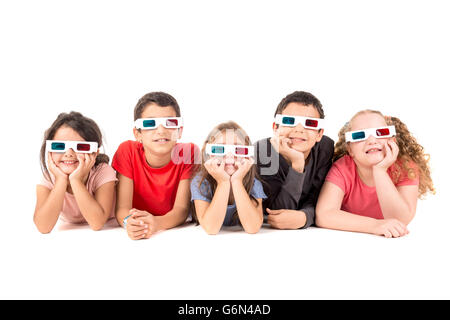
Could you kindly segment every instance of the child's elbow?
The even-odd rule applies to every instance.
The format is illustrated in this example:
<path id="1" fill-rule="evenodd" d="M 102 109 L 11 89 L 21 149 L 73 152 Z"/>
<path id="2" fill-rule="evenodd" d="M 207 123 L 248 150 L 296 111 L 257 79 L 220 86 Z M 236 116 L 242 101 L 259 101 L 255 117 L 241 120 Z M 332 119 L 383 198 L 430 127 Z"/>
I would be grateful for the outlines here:
<path id="1" fill-rule="evenodd" d="M 47 227 L 41 226 L 35 223 L 36 226 L 38 230 L 41 234 L 49 234 L 52 230 L 53 228 L 51 227 Z"/>
<path id="2" fill-rule="evenodd" d="M 262 225 L 263 221 L 262 215 L 261 218 L 257 223 L 250 225 L 244 226 L 244 228 L 245 232 L 250 234 L 254 234 L 258 233 Z"/>
<path id="3" fill-rule="evenodd" d="M 94 231 L 98 231 L 102 230 L 102 229 L 107 221 L 107 220 L 102 219 L 102 220 L 90 222 L 89 225 L 90 229 Z"/>
<path id="4" fill-rule="evenodd" d="M 315 220 L 315 225 L 322 228 L 326 227 L 326 217 L 327 215 L 325 211 L 321 208 L 317 207 L 316 209 Z"/>
<path id="5" fill-rule="evenodd" d="M 37 228 L 40 233 L 43 234 L 48 234 L 53 230 L 50 228 L 46 228 L 48 229 L 37 227 L 39 228 Z"/>
<path id="6" fill-rule="evenodd" d="M 44 226 L 36 221 L 36 218 L 34 218 L 34 223 L 36 227 L 41 234 L 47 234 L 51 232 L 53 228 L 52 226 Z"/>
<path id="7" fill-rule="evenodd" d="M 208 235 L 217 235 L 219 233 L 220 229 L 221 228 L 218 228 L 202 225 L 202 227 Z"/>
<path id="8" fill-rule="evenodd" d="M 219 232 L 219 230 L 205 229 L 206 233 L 209 235 L 217 235 Z"/>
<path id="9" fill-rule="evenodd" d="M 92 224 L 94 225 L 90 225 L 91 230 L 95 231 L 99 231 L 103 228 L 104 224 Z"/>
<path id="10" fill-rule="evenodd" d="M 261 227 L 254 227 L 250 228 L 245 228 L 246 233 L 251 234 L 255 234 L 259 232 L 260 228 Z"/>
<path id="11" fill-rule="evenodd" d="M 406 226 L 408 226 L 412 221 L 415 216 L 415 211 L 410 212 L 406 217 L 405 217 L 401 219 L 398 219 Z"/>

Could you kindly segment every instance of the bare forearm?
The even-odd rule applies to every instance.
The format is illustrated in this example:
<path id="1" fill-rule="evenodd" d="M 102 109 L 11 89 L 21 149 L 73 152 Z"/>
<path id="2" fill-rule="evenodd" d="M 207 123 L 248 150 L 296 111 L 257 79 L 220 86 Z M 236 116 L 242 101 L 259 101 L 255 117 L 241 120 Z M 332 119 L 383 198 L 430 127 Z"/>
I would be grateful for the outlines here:
<path id="1" fill-rule="evenodd" d="M 100 230 L 108 219 L 109 212 L 105 212 L 101 205 L 97 201 L 88 191 L 85 185 L 81 181 L 77 180 L 72 180 L 71 185 L 74 196 L 81 213 L 88 223 L 90 227 L 94 230 Z"/>
<path id="2" fill-rule="evenodd" d="M 320 227 L 325 228 L 346 231 L 369 233 L 372 233 L 373 228 L 376 221 L 376 219 L 371 218 L 354 214 L 341 210 L 328 209 L 324 210 L 316 209 L 316 225 Z"/>
<path id="3" fill-rule="evenodd" d="M 232 182 L 232 188 L 238 214 L 241 223 L 245 231 L 249 233 L 254 233 L 258 232 L 262 225 L 263 219 L 262 208 L 252 202 L 250 198 L 241 181 Z"/>
<path id="4" fill-rule="evenodd" d="M 414 215 L 413 210 L 409 207 L 400 194 L 389 176 L 386 171 L 382 170 L 376 170 L 375 168 L 373 172 L 376 190 L 381 210 L 385 219 L 390 218 L 394 218 L 408 224 Z"/>
<path id="5" fill-rule="evenodd" d="M 47 198 L 42 206 L 35 211 L 34 218 L 34 222 L 36 226 L 41 233 L 49 233 L 53 228 L 58 220 L 60 213 L 62 210 L 64 202 L 64 197 L 67 187 L 67 183 L 63 181 L 59 182 L 57 181 L 54 187 L 50 192 Z"/>
<path id="6" fill-rule="evenodd" d="M 220 230 L 223 224 L 225 217 L 228 204 L 230 189 L 231 187 L 229 182 L 218 183 L 218 184 L 211 202 L 201 217 L 199 217 L 199 223 L 208 234 L 217 234 Z"/>
<path id="7" fill-rule="evenodd" d="M 118 205 L 116 205 L 115 211 L 115 215 L 116 219 L 120 226 L 124 227 L 123 222 L 124 218 L 125 218 L 130 215 L 130 211 L 132 208 L 125 207 L 121 207 Z"/>
<path id="8" fill-rule="evenodd" d="M 164 230 L 173 228 L 180 225 L 186 221 L 188 214 L 188 207 L 174 207 L 173 209 L 162 216 L 154 216 L 156 221 L 157 221 L 157 229 L 160 230 Z"/>

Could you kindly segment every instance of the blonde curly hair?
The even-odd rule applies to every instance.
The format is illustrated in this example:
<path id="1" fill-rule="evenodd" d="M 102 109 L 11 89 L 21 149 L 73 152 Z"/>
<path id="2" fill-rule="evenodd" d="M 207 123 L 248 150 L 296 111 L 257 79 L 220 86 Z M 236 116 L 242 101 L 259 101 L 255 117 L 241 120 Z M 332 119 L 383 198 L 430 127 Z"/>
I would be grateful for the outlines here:
<path id="1" fill-rule="evenodd" d="M 372 113 L 377 114 L 384 118 L 388 125 L 394 125 L 396 130 L 396 142 L 399 148 L 398 161 L 390 168 L 388 172 L 394 182 L 398 182 L 402 171 L 407 171 L 409 179 L 416 179 L 418 174 L 419 180 L 419 198 L 422 199 L 429 192 L 435 195 L 435 192 L 428 162 L 430 158 L 430 154 L 425 154 L 423 148 L 411 134 L 405 124 L 396 117 L 384 116 L 381 112 L 373 110 L 362 110 L 355 114 L 340 130 L 338 136 L 338 140 L 335 147 L 333 162 L 348 154 L 347 143 L 345 140 L 345 133 L 351 131 L 351 124 L 353 119 L 362 114 Z M 417 168 L 411 167 L 411 161 L 417 165 Z"/>

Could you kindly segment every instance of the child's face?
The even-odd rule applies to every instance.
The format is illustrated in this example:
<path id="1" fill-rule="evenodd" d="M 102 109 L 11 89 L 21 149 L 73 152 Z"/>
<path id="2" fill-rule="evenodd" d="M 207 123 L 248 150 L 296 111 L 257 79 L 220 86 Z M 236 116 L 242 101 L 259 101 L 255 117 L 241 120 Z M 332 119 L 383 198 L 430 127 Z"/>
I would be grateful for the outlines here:
<path id="1" fill-rule="evenodd" d="M 181 138 L 182 128 L 176 129 L 172 129 L 166 128 L 161 125 L 155 129 L 149 130 L 141 130 L 141 132 L 134 127 L 134 134 L 137 141 L 142 141 L 144 148 L 156 154 L 165 155 L 171 152 L 177 141 L 177 140 Z M 150 103 L 144 110 L 140 118 L 151 118 L 172 117 L 176 117 L 176 111 L 171 107 L 162 107 L 152 103 Z"/>
<path id="2" fill-rule="evenodd" d="M 245 141 L 239 138 L 238 134 L 233 133 L 233 130 L 228 130 L 225 132 L 221 132 L 215 137 L 214 144 L 242 145 L 245 145 Z M 211 156 L 211 157 L 220 159 L 220 160 L 225 162 L 224 169 L 231 177 L 238 168 L 236 164 L 238 161 L 242 161 L 240 157 L 235 157 L 233 154 L 229 153 L 224 156 Z"/>
<path id="3" fill-rule="evenodd" d="M 50 156 L 51 156 L 54 162 L 59 169 L 66 174 L 69 175 L 78 167 L 79 162 L 77 158 L 77 153 L 73 149 L 69 148 L 65 153 L 54 152 L 50 152 Z M 76 131 L 71 128 L 67 126 L 61 126 L 56 132 L 52 140 L 65 141 L 85 141 Z"/>
<path id="4" fill-rule="evenodd" d="M 279 125 L 277 129 L 275 123 L 273 129 L 275 135 L 282 137 L 290 138 L 290 147 L 300 152 L 309 153 L 315 144 L 315 143 L 320 141 L 323 135 L 323 130 L 305 129 L 300 123 L 295 127 L 288 127 Z M 283 110 L 282 115 L 301 116 L 305 117 L 320 118 L 320 115 L 314 106 L 301 104 L 302 103 L 292 102 L 287 105 L 287 107 Z"/>
<path id="5" fill-rule="evenodd" d="M 372 166 L 377 164 L 385 158 L 385 145 L 389 139 L 395 139 L 393 138 L 376 138 L 371 135 L 368 139 L 358 142 L 351 142 L 347 143 L 347 149 L 350 155 L 354 159 L 356 163 L 365 166 Z M 383 127 L 388 126 L 384 118 L 378 114 L 372 113 L 365 113 L 360 115 L 359 115 L 352 120 L 350 124 L 351 131 L 355 131 L 363 129 Z"/>

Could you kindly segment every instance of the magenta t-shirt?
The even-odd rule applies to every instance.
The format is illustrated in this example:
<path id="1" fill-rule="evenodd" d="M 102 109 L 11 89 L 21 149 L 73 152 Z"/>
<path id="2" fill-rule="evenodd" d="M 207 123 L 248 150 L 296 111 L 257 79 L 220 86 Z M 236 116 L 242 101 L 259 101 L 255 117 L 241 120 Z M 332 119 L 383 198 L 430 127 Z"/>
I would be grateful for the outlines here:
<path id="1" fill-rule="evenodd" d="M 351 156 L 346 155 L 334 162 L 327 175 L 326 180 L 338 186 L 344 192 L 344 196 L 341 207 L 341 210 L 351 213 L 373 218 L 378 219 L 384 219 L 378 199 L 376 191 L 376 187 L 368 187 L 359 177 L 355 163 Z M 399 179 L 395 186 L 418 185 L 419 181 L 418 174 L 416 174 L 416 179 L 410 179 L 406 170 L 402 171 Z M 418 167 L 413 163 L 411 163 L 414 168 Z M 387 170 L 389 171 L 392 167 Z"/>
<path id="2" fill-rule="evenodd" d="M 105 163 L 101 163 L 91 169 L 86 184 L 87 189 L 90 194 L 94 195 L 97 189 L 105 183 L 113 181 L 117 181 L 115 170 L 109 165 Z M 60 216 L 63 221 L 74 223 L 85 223 L 86 221 L 79 208 L 74 195 L 66 192 L 64 198 L 64 204 Z M 51 190 L 54 188 L 54 176 L 50 173 L 52 181 L 50 181 L 43 177 L 39 184 L 44 186 Z M 113 206 L 108 218 L 110 219 L 114 217 L 115 201 L 115 193 L 114 195 Z"/>

